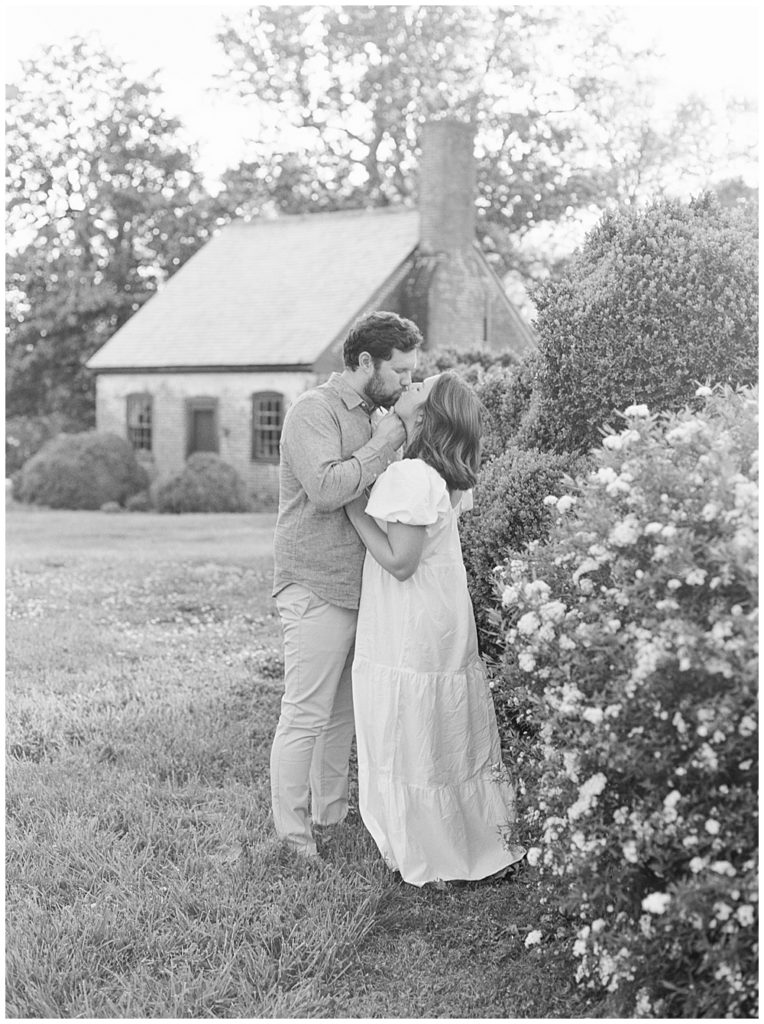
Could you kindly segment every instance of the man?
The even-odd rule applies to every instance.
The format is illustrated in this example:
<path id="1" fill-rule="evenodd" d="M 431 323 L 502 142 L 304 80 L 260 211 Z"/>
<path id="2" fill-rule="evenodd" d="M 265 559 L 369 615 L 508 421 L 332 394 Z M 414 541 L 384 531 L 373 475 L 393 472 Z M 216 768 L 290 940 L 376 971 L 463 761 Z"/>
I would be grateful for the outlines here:
<path id="1" fill-rule="evenodd" d="M 274 544 L 274 590 L 284 633 L 285 690 L 271 754 L 271 786 L 275 832 L 301 855 L 318 855 L 310 819 L 318 826 L 338 824 L 348 811 L 348 762 L 354 732 L 351 671 L 365 547 L 344 512 L 344 505 L 363 493 L 395 458 L 406 437 L 405 426 L 396 414 L 380 415 L 377 410 L 391 408 L 410 383 L 422 337 L 414 323 L 391 312 L 373 312 L 354 324 L 343 347 L 344 370 L 298 398 L 285 416 L 281 440 L 280 497 Z"/>

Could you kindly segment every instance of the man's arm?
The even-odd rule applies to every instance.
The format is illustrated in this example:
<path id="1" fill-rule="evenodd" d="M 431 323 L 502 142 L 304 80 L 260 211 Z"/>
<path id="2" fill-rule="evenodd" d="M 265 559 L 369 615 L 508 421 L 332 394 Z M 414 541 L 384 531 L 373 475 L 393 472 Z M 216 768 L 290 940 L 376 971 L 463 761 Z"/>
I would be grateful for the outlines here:
<path id="1" fill-rule="evenodd" d="M 287 437 L 281 439 L 287 448 L 290 466 L 316 508 L 325 512 L 335 511 L 360 495 L 395 458 L 397 449 L 405 441 L 406 435 L 402 421 L 393 414 L 381 417 L 370 440 L 354 452 L 352 456 L 343 459 L 340 428 L 330 408 L 321 400 L 304 400 L 293 408 L 286 429 Z"/>

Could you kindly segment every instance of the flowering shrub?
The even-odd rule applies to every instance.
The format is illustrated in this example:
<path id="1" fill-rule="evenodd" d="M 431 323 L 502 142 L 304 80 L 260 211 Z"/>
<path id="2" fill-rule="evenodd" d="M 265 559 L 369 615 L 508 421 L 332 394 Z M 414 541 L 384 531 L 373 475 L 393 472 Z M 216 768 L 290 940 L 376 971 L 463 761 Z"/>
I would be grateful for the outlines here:
<path id="1" fill-rule="evenodd" d="M 539 286 L 533 297 L 538 309 L 537 326 L 542 363 L 535 395 L 536 413 L 521 444 L 554 450 L 587 450 L 598 443 L 600 426 L 617 422 L 614 411 L 632 403 L 647 403 L 653 411 L 675 411 L 692 399 L 697 378 L 744 386 L 758 381 L 758 254 L 757 219 L 746 209 L 725 209 L 710 192 L 687 204 L 676 200 L 661 200 L 644 209 L 630 208 L 606 214 L 561 274 Z"/>
<path id="2" fill-rule="evenodd" d="M 623 429 L 607 433 L 587 475 L 570 482 L 569 493 L 546 498 L 556 518 L 548 539 L 510 557 L 496 572 L 500 608 L 494 618 L 507 643 L 495 695 L 528 723 L 537 743 L 519 762 L 530 863 L 538 866 L 546 901 L 561 906 L 571 922 L 578 981 L 605 996 L 613 1016 L 756 1016 L 756 890 L 757 397 L 753 389 L 702 389 L 704 408 L 655 417 L 641 404 L 625 410 Z"/>
<path id="3" fill-rule="evenodd" d="M 474 493 L 474 509 L 460 519 L 459 530 L 470 592 L 484 649 L 489 653 L 492 646 L 488 609 L 493 603 L 492 570 L 508 548 L 519 548 L 531 541 L 545 536 L 552 519 L 550 511 L 542 502 L 551 489 L 559 489 L 565 474 L 581 464 L 582 460 L 566 455 L 527 451 L 510 445 L 505 452 L 483 466 Z"/>

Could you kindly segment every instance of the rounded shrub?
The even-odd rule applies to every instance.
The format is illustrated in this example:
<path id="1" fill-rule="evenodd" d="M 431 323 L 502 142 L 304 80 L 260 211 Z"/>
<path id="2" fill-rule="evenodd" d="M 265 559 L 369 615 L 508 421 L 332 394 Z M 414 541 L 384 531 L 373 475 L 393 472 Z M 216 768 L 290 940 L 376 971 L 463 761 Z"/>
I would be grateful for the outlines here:
<path id="1" fill-rule="evenodd" d="M 498 365 L 487 369 L 475 383 L 475 389 L 486 411 L 483 445 L 483 460 L 487 461 L 501 454 L 512 444 L 530 448 L 535 446 L 527 441 L 528 437 L 532 438 L 533 431 L 529 429 L 535 417 L 535 400 L 534 395 L 541 364 L 540 354 L 534 350 L 513 365 L 508 367 Z"/>
<path id="2" fill-rule="evenodd" d="M 615 424 L 615 410 L 643 402 L 655 411 L 675 411 L 690 400 L 698 382 L 743 385 L 757 382 L 758 350 L 758 246 L 756 221 L 746 208 L 725 208 L 710 192 L 687 204 L 667 199 L 642 210 L 627 209 L 605 215 L 559 278 L 544 283 L 534 292 L 542 364 L 537 389 L 538 410 L 528 442 L 553 450 L 584 450 L 599 443 L 601 427 Z"/>
<path id="3" fill-rule="evenodd" d="M 612 1017 L 756 1017 L 757 954 L 757 395 L 755 389 L 705 388 L 705 407 L 655 417 L 641 404 L 627 409 L 621 431 L 607 433 L 589 472 L 562 496 L 550 495 L 546 505 L 556 518 L 547 540 L 509 554 L 498 576 L 496 622 L 504 637 L 505 653 L 494 696 L 528 720 L 536 741 L 518 760 L 529 862 L 539 868 L 541 900 L 565 910 L 571 924 L 569 940 L 579 982 L 603 996 Z"/>
<path id="4" fill-rule="evenodd" d="M 18 473 L 29 459 L 40 450 L 44 443 L 72 426 L 61 413 L 41 416 L 14 416 L 7 419 L 5 425 L 5 469 L 7 477 L 11 477 Z"/>
<path id="5" fill-rule="evenodd" d="M 576 471 L 581 463 L 581 458 L 510 447 L 483 466 L 474 491 L 474 506 L 471 512 L 461 517 L 459 526 L 462 549 L 476 620 L 484 652 L 490 653 L 493 647 L 489 608 L 493 602 L 494 570 L 503 560 L 508 548 L 520 548 L 529 542 L 546 534 L 551 521 L 550 510 L 542 503 L 546 495 L 562 488 L 567 473 Z"/>
<path id="6" fill-rule="evenodd" d="M 126 510 L 132 512 L 146 512 L 152 510 L 152 503 L 149 489 L 139 492 L 127 499 L 125 506 Z"/>
<path id="7" fill-rule="evenodd" d="M 155 504 L 158 511 L 164 513 L 219 512 L 244 512 L 251 508 L 244 483 L 234 468 L 222 460 L 216 453 L 198 452 L 190 456 L 181 472 L 165 482 L 157 484 L 155 488 Z"/>
<path id="8" fill-rule="evenodd" d="M 48 441 L 24 465 L 21 471 L 16 493 L 21 501 L 57 508 L 74 509 L 98 509 L 111 501 L 123 505 L 129 496 L 148 487 L 148 478 L 144 469 L 138 465 L 134 451 L 127 441 L 113 434 L 92 432 L 60 434 Z"/>
<path id="9" fill-rule="evenodd" d="M 419 352 L 416 370 L 414 372 L 415 379 L 422 380 L 431 375 L 448 370 L 459 372 L 474 380 L 483 372 L 495 368 L 508 368 L 516 364 L 518 360 L 516 355 L 508 349 L 496 349 L 483 345 L 474 345 L 467 348 L 460 348 L 452 346 L 437 347 L 433 349 L 425 349 Z"/>

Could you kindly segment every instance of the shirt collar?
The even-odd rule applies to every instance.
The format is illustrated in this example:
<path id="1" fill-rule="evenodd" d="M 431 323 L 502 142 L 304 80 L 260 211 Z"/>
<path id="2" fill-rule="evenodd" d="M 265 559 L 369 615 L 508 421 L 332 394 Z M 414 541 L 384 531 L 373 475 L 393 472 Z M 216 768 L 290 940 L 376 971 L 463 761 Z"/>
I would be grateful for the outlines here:
<path id="1" fill-rule="evenodd" d="M 371 415 L 375 408 L 367 402 L 350 386 L 342 375 L 337 372 L 333 372 L 329 378 L 329 382 L 337 391 L 340 397 L 348 409 L 351 410 L 360 406 L 367 415 Z"/>

